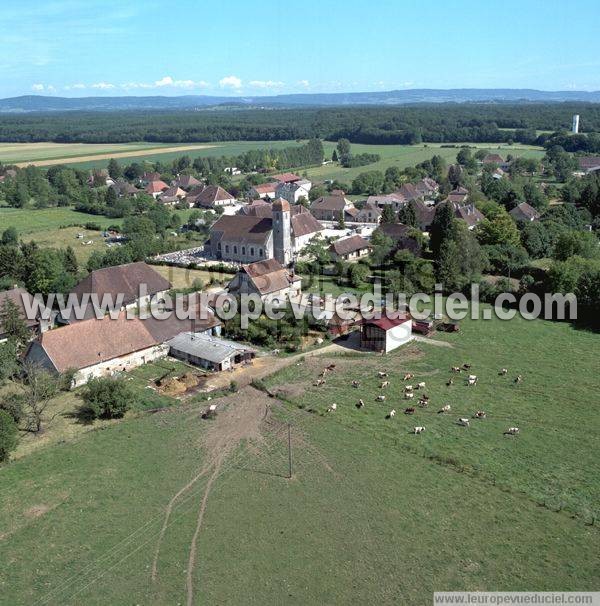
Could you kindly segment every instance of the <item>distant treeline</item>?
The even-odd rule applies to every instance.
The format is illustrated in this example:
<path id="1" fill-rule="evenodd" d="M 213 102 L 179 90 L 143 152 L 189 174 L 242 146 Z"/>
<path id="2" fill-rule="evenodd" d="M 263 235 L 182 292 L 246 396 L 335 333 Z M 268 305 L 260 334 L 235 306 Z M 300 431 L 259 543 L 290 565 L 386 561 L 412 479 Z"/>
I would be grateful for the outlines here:
<path id="1" fill-rule="evenodd" d="M 215 109 L 195 111 L 145 112 L 138 111 L 118 112 L 75 112 L 0 115 L 0 142 L 27 142 L 46 141 L 79 143 L 121 143 L 138 141 L 180 143 L 240 140 L 281 140 L 318 138 L 335 141 L 344 137 L 355 143 L 386 144 L 407 144 L 425 142 L 510 142 L 544 144 L 550 135 L 535 132 L 569 130 L 573 114 L 581 114 L 581 129 L 585 132 L 600 132 L 600 104 L 573 103 L 501 104 L 466 104 L 425 104 L 389 107 L 351 107 L 294 109 L 234 110 Z M 580 146 L 578 151 L 593 151 Z"/>

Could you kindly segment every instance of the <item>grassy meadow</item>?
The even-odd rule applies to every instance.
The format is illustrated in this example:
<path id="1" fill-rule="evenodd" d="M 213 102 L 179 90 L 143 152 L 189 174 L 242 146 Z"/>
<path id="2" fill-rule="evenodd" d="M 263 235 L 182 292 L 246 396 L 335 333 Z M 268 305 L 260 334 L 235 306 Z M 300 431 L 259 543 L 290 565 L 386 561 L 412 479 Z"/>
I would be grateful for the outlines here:
<path id="1" fill-rule="evenodd" d="M 0 589 L 9 604 L 184 604 L 188 555 L 203 498 L 208 494 L 193 573 L 194 603 L 261 604 L 430 604 L 433 590 L 595 590 L 600 571 L 596 554 L 600 537 L 597 522 L 600 487 L 597 445 L 600 429 L 597 362 L 598 335 L 543 321 L 464 321 L 458 334 L 435 336 L 452 347 L 415 342 L 387 356 L 357 354 L 299 358 L 266 381 L 284 403 L 249 388 L 233 398 L 212 400 L 242 415 L 260 397 L 273 406 L 256 440 L 244 441 L 227 457 L 214 481 L 203 475 L 175 504 L 161 547 L 157 580 L 151 581 L 151 570 L 166 504 L 208 461 L 207 438 L 217 422 L 203 421 L 192 401 L 154 415 L 129 415 L 122 421 L 94 426 L 83 436 L 34 450 L 0 470 Z M 405 417 L 401 375 L 407 370 L 426 383 L 432 405 Z M 476 388 L 465 387 L 448 368 L 469 361 L 480 380 Z M 131 375 L 139 388 L 165 370 L 151 364 Z M 294 476 L 287 480 L 286 421 L 292 423 Z M 466 428 L 455 425 L 458 416 L 468 416 L 483 408 L 489 417 Z M 382 368 L 390 372 L 386 403 L 375 403 Z M 324 366 L 333 362 L 337 365 L 322 388 L 312 384 Z M 514 424 L 522 429 L 518 438 L 503 436 L 503 431 Z M 453 405 L 450 415 L 436 414 L 445 402 Z M 418 436 L 408 433 L 415 424 L 428 427 Z M 399 412 L 393 420 L 384 418 L 392 407 Z M 361 411 L 354 406 L 360 396 L 367 403 Z M 324 412 L 333 401 L 339 406 L 335 413 Z M 524 376 L 521 385 L 511 381 L 517 372 Z M 503 365 L 510 370 L 507 377 L 497 375 Z M 361 381 L 360 389 L 351 388 L 353 378 Z"/>

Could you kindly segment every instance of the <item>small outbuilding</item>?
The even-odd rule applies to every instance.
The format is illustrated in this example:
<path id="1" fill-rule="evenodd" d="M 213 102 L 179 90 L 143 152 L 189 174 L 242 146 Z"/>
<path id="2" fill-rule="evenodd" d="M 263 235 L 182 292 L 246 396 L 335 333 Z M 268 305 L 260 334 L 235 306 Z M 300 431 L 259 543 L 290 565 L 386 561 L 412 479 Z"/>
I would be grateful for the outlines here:
<path id="1" fill-rule="evenodd" d="M 205 333 L 198 333 L 186 332 L 178 335 L 166 343 L 169 347 L 169 355 L 176 358 L 205 369 L 216 371 L 229 370 L 240 364 L 250 364 L 256 354 L 255 350 L 235 342 L 212 336 Z"/>
<path id="2" fill-rule="evenodd" d="M 354 235 L 349 237 L 337 240 L 331 244 L 330 249 L 331 258 L 333 262 L 340 260 L 356 260 L 369 254 L 370 250 L 370 243 L 359 235 Z"/>
<path id="3" fill-rule="evenodd" d="M 362 326 L 361 335 L 361 347 L 367 349 L 378 352 L 387 353 L 408 342 L 414 338 L 412 332 L 412 321 L 410 317 L 397 312 L 378 319 L 365 320 Z"/>

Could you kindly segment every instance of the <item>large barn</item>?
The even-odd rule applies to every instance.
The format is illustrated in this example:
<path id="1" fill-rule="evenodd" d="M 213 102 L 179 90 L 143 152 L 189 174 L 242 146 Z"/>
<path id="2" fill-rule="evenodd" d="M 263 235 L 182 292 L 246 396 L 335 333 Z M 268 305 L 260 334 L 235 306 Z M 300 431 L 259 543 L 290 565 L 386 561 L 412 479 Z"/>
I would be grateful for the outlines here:
<path id="1" fill-rule="evenodd" d="M 413 339 L 411 318 L 400 313 L 396 313 L 389 316 L 385 316 L 379 319 L 365 320 L 362 326 L 361 333 L 361 346 L 362 348 L 384 353 L 387 353 L 408 342 Z"/>

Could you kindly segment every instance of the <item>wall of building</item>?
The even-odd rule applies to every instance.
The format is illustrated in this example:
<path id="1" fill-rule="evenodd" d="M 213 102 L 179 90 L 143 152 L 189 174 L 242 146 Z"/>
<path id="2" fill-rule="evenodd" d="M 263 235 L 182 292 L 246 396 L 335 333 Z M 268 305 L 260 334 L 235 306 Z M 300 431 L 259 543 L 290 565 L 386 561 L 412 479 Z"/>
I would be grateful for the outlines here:
<path id="1" fill-rule="evenodd" d="M 412 321 L 407 321 L 386 331 L 385 352 L 387 353 L 408 342 L 413 338 L 412 331 Z"/>
<path id="2" fill-rule="evenodd" d="M 273 258 L 273 239 L 270 233 L 265 242 L 265 246 L 253 244 L 241 244 L 236 240 L 221 240 L 220 245 L 220 252 L 218 248 L 214 253 L 217 258 L 227 261 L 242 263 L 250 263 L 261 260 Z"/>

